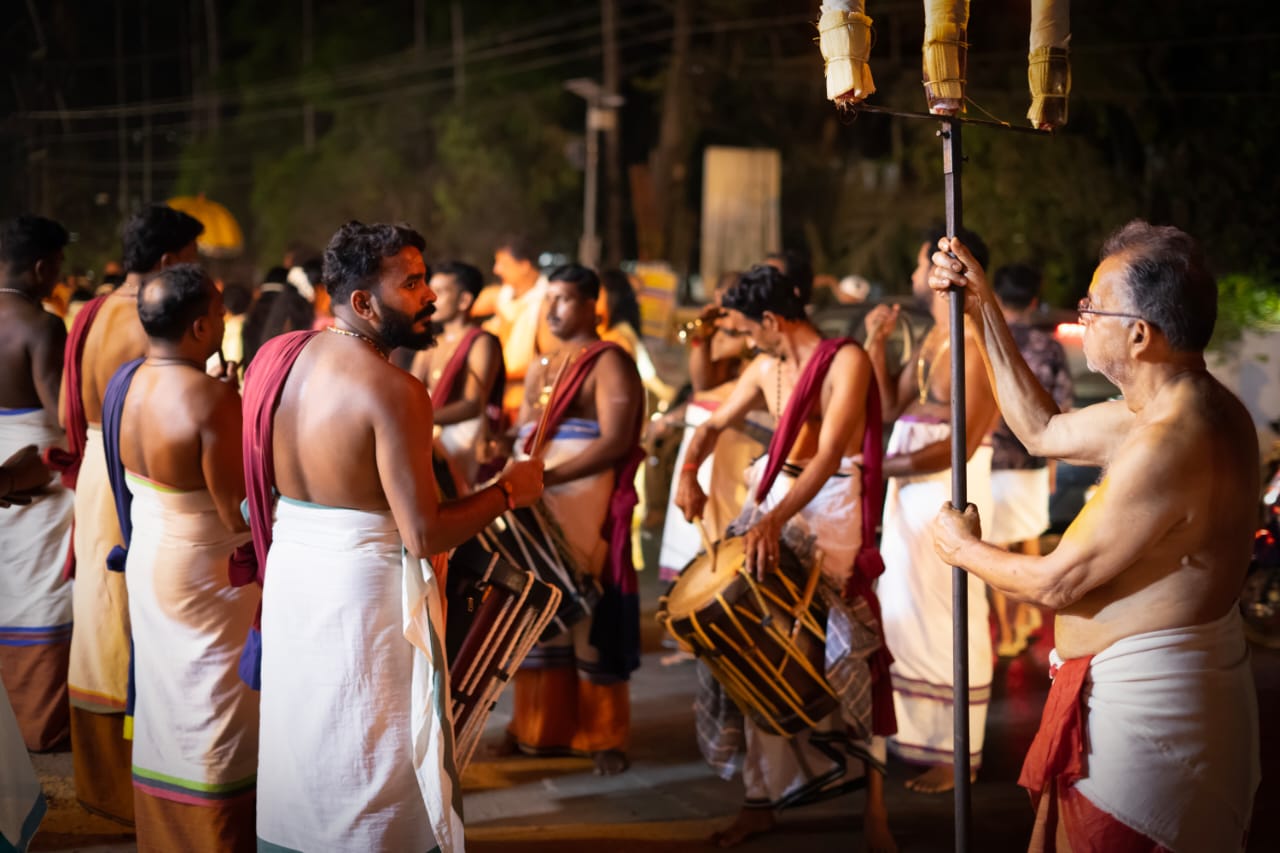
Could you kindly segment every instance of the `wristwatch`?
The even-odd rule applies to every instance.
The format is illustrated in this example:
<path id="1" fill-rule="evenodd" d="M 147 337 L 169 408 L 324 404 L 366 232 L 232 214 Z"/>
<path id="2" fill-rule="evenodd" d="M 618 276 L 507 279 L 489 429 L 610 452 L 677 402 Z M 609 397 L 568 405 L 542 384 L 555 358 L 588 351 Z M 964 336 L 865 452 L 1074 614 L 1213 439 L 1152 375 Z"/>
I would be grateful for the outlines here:
<path id="1" fill-rule="evenodd" d="M 514 497 L 514 486 L 510 481 L 504 480 L 498 480 L 496 484 L 505 495 L 507 510 L 512 511 L 516 509 Z"/>

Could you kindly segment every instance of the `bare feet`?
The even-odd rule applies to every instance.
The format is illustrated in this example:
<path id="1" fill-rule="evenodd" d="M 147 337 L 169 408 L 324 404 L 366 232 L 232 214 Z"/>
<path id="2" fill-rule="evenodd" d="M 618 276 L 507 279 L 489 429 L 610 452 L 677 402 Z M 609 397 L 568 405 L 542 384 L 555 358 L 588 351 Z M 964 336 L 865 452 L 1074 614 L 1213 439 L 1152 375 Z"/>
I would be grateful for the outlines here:
<path id="1" fill-rule="evenodd" d="M 622 773 L 629 767 L 629 761 L 624 752 L 617 750 L 604 750 L 592 754 L 595 766 L 593 774 L 603 776 L 610 776 Z"/>
<path id="2" fill-rule="evenodd" d="M 948 763 L 934 766 L 918 776 L 906 782 L 905 787 L 912 791 L 920 793 L 943 793 L 954 789 L 954 766 Z M 971 771 L 970 778 L 971 783 L 976 779 L 976 771 Z"/>
<path id="3" fill-rule="evenodd" d="M 709 840 L 711 844 L 720 848 L 726 848 L 736 846 L 752 837 L 771 831 L 776 823 L 772 810 L 743 808 L 730 826 L 711 834 Z"/>

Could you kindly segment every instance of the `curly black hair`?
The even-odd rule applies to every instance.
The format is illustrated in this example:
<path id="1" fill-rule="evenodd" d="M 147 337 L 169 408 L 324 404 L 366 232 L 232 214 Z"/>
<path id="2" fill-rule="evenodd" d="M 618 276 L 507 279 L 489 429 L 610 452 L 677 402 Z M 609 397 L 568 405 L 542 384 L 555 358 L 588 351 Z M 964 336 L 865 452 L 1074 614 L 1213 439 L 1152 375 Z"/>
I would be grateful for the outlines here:
<path id="1" fill-rule="evenodd" d="M 766 311 L 786 320 L 800 320 L 806 318 L 804 301 L 791 279 L 772 265 L 756 265 L 742 275 L 740 279 L 723 296 L 722 304 L 725 309 L 736 310 L 755 322 L 763 320 Z"/>
<path id="2" fill-rule="evenodd" d="M 123 237 L 123 262 L 126 274 L 152 272 L 159 264 L 164 255 L 180 251 L 195 240 L 204 230 L 204 226 L 194 217 L 165 205 L 156 204 L 148 207 L 131 218 L 124 228 Z"/>
<path id="3" fill-rule="evenodd" d="M 412 247 L 424 252 L 426 243 L 422 235 L 407 225 L 382 223 L 366 224 L 353 220 L 340 227 L 330 240 L 324 252 L 323 271 L 322 278 L 335 305 L 346 303 L 355 290 L 368 289 L 375 283 L 384 258 L 394 257 L 406 247 Z"/>

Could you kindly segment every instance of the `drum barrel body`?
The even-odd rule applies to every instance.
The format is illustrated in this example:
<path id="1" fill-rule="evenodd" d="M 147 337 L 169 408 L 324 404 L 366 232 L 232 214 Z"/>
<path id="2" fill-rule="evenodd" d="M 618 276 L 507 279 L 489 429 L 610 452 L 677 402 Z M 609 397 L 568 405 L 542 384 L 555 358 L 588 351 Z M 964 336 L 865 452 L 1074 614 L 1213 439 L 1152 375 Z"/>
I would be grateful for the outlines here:
<path id="1" fill-rule="evenodd" d="M 767 573 L 762 583 L 752 579 L 736 564 L 727 570 L 735 572 L 731 580 L 693 611 L 672 618 L 664 600 L 659 616 L 673 636 L 702 659 L 736 704 L 764 730 L 787 737 L 809 728 L 837 709 L 838 703 L 825 677 L 825 634 L 827 607 L 821 595 L 800 607 L 810 570 L 800 564 L 792 552 L 784 546 L 778 568 Z M 688 578 L 694 584 L 700 556 L 687 567 L 668 598 L 677 594 L 677 587 Z"/>

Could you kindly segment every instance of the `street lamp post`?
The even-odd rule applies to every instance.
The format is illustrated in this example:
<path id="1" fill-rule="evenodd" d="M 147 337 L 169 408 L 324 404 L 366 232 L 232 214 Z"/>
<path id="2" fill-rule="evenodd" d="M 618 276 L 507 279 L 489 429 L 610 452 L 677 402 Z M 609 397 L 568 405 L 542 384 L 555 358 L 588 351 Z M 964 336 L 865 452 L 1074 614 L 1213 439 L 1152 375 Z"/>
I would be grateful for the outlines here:
<path id="1" fill-rule="evenodd" d="M 576 78 L 565 82 L 564 89 L 585 99 L 587 106 L 585 144 L 583 222 L 583 230 L 579 245 L 578 257 L 581 264 L 591 267 L 597 267 L 600 257 L 600 240 L 596 228 L 598 196 L 599 131 L 611 129 L 616 123 L 616 111 L 624 102 L 623 96 L 607 92 L 594 80 L 587 78 Z"/>

